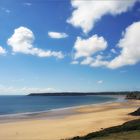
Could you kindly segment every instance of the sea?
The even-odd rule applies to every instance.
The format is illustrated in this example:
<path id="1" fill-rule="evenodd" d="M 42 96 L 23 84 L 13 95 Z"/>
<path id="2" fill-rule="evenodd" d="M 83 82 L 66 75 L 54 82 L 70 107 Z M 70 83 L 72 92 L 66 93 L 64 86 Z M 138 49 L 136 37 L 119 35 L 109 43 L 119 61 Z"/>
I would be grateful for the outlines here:
<path id="1" fill-rule="evenodd" d="M 50 111 L 50 110 L 66 108 L 80 106 L 92 104 L 97 104 L 109 102 L 113 102 L 118 100 L 118 98 L 117 97 L 109 96 L 96 96 L 98 95 L 90 96 L 52 96 L 21 96 L 14 95 L 10 96 L 0 96 L 0 115 L 16 114 L 23 113 L 28 113 L 44 111 Z"/>

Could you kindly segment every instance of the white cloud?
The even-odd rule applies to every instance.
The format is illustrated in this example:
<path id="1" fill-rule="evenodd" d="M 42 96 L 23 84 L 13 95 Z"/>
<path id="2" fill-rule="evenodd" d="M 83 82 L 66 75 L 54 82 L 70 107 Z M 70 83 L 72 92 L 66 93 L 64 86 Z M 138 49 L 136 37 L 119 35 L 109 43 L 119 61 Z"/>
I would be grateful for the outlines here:
<path id="1" fill-rule="evenodd" d="M 8 14 L 11 13 L 11 10 L 8 9 L 3 7 L 2 9 L 1 7 L 1 10 Z"/>
<path id="2" fill-rule="evenodd" d="M 107 66 L 108 65 L 108 61 L 95 59 L 90 65 L 92 67 L 98 67 Z"/>
<path id="3" fill-rule="evenodd" d="M 75 53 L 74 58 L 76 59 L 82 57 L 89 57 L 95 54 L 96 52 L 101 51 L 107 48 L 107 44 L 106 40 L 102 37 L 98 37 L 98 35 L 93 35 L 93 36 L 87 39 L 83 39 L 79 37 L 77 37 L 77 39 L 74 45 L 74 48 L 76 52 Z"/>
<path id="4" fill-rule="evenodd" d="M 83 65 L 88 65 L 92 67 L 101 67 L 103 66 L 108 68 L 115 69 L 124 66 L 129 65 L 133 65 L 139 62 L 140 62 L 140 40 L 139 42 L 140 36 L 140 21 L 132 24 L 126 28 L 125 32 L 123 32 L 123 37 L 122 37 L 117 45 L 121 50 L 120 54 L 113 59 L 111 60 L 107 60 L 108 56 L 104 56 L 100 55 L 92 56 L 92 52 L 91 49 L 89 50 L 90 43 L 89 42 L 91 41 L 86 42 L 83 43 L 80 39 L 80 43 L 78 43 L 77 47 L 74 48 L 78 48 L 76 52 L 75 57 L 78 58 L 82 56 L 83 56 L 84 59 L 80 62 L 79 63 Z M 104 46 L 102 49 L 104 48 L 105 49 L 107 45 L 107 42 L 104 40 L 101 44 L 104 44 Z M 117 52 L 113 49 L 111 49 L 111 52 L 115 53 Z M 92 42 L 91 44 L 93 45 L 94 43 Z M 96 43 L 95 43 L 96 45 L 98 44 Z M 83 46 L 84 48 L 84 49 L 82 48 Z M 106 43 L 102 43 L 105 42 L 106 42 Z M 95 47 L 94 48 L 96 51 Z M 86 46 L 86 50 L 85 48 Z"/>
<path id="5" fill-rule="evenodd" d="M 0 47 L 0 55 L 2 55 L 6 54 L 6 50 L 1 46 Z"/>
<path id="6" fill-rule="evenodd" d="M 47 51 L 37 48 L 36 49 L 33 45 L 33 43 L 35 39 L 33 32 L 29 29 L 25 27 L 20 27 L 14 30 L 14 34 L 8 39 L 7 44 L 12 47 L 13 52 L 16 53 L 18 52 L 21 53 L 35 55 L 39 57 L 49 57 L 53 56 L 59 58 L 63 58 L 64 56 L 61 51 L 57 52 L 58 51 L 53 51 L 47 50 Z"/>
<path id="7" fill-rule="evenodd" d="M 113 49 L 115 48 L 111 49 L 111 52 L 115 54 L 117 53 L 115 49 Z"/>
<path id="8" fill-rule="evenodd" d="M 66 21 L 76 27 L 81 27 L 85 33 L 89 32 L 94 26 L 96 22 L 102 18 L 105 15 L 109 14 L 114 16 L 125 12 L 132 8 L 137 1 L 140 1 L 140 0 L 95 0 L 87 1 L 71 0 L 71 4 L 74 9 L 74 10 L 71 17 Z"/>
<path id="9" fill-rule="evenodd" d="M 59 39 L 68 37 L 69 36 L 65 33 L 61 32 L 48 32 L 48 36 L 52 38 Z"/>
<path id="10" fill-rule="evenodd" d="M 72 60 L 71 64 L 75 65 L 80 63 L 77 61 L 73 61 Z"/>
<path id="11" fill-rule="evenodd" d="M 95 60 L 91 57 L 87 57 L 80 63 L 83 65 L 89 65 Z"/>
<path id="12" fill-rule="evenodd" d="M 33 4 L 31 3 L 26 2 L 22 4 L 26 6 L 31 6 Z"/>
<path id="13" fill-rule="evenodd" d="M 121 38 L 118 44 L 118 48 L 119 47 L 122 49 L 120 55 L 115 58 L 110 62 L 109 61 L 108 67 L 113 69 L 121 67 L 127 65 L 133 65 L 139 62 L 140 60 L 140 40 L 139 42 L 140 38 L 140 21 L 138 22 L 136 22 L 131 25 L 130 26 L 126 28 L 125 32 L 123 34 L 122 40 Z"/>
<path id="14" fill-rule="evenodd" d="M 19 87 L 7 86 L 1 85 L 0 88 L 0 92 L 4 94 L 22 94 L 37 93 L 45 93 L 52 92 L 56 92 L 57 90 L 53 88 L 43 88 L 29 87 L 17 88 Z"/>
<path id="15" fill-rule="evenodd" d="M 98 82 L 97 80 L 97 84 L 102 84 L 103 82 L 103 80 L 99 80 Z"/>
<path id="16" fill-rule="evenodd" d="M 107 61 L 103 60 L 102 61 L 103 57 L 104 56 L 98 55 L 97 56 L 93 58 L 94 57 L 86 57 L 83 61 L 82 60 L 80 64 L 84 65 L 88 65 L 92 67 L 98 67 L 105 66 L 109 63 Z"/>

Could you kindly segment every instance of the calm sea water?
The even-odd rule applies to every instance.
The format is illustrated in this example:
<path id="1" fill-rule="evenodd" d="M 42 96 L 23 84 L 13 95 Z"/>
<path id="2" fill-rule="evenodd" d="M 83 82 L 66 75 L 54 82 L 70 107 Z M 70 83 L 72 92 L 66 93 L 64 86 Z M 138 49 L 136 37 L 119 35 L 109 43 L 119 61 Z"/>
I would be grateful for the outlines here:
<path id="1" fill-rule="evenodd" d="M 54 97 L 50 96 L 0 96 L 0 115 L 11 114 L 21 113 L 32 112 L 46 111 L 54 109 L 70 107 L 82 105 L 93 104 L 102 103 L 110 101 L 114 101 L 118 99 L 114 98 L 106 96 L 107 97 L 103 96 L 52 96 Z"/>

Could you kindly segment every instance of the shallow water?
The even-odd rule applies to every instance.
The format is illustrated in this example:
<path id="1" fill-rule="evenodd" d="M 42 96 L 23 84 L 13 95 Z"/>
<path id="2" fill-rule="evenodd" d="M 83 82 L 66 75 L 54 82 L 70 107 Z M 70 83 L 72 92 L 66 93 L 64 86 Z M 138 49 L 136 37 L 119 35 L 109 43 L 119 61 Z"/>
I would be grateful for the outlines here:
<path id="1" fill-rule="evenodd" d="M 12 114 L 21 113 L 31 112 L 48 111 L 54 109 L 64 108 L 78 106 L 82 105 L 95 104 L 103 103 L 111 101 L 113 101 L 117 100 L 117 98 L 110 96 L 99 96 L 93 95 L 95 96 L 0 96 L 0 115 Z"/>

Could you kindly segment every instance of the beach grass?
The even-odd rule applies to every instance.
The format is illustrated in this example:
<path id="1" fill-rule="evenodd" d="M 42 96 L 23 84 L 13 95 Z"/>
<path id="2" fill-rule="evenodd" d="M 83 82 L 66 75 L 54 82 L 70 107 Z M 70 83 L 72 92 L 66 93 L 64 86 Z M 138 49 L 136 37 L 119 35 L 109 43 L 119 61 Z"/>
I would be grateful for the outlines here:
<path id="1" fill-rule="evenodd" d="M 137 120 L 135 120 L 129 121 L 121 125 L 108 128 L 105 129 L 100 131 L 89 133 L 88 135 L 81 137 L 75 137 L 71 139 L 68 140 L 139 140 L 140 138 L 140 119 Z"/>
<path id="2" fill-rule="evenodd" d="M 100 137 L 91 139 L 92 140 L 139 140 L 140 138 L 140 130 L 136 130 L 134 131 L 123 132 L 112 134 L 107 135 L 109 136 Z"/>

